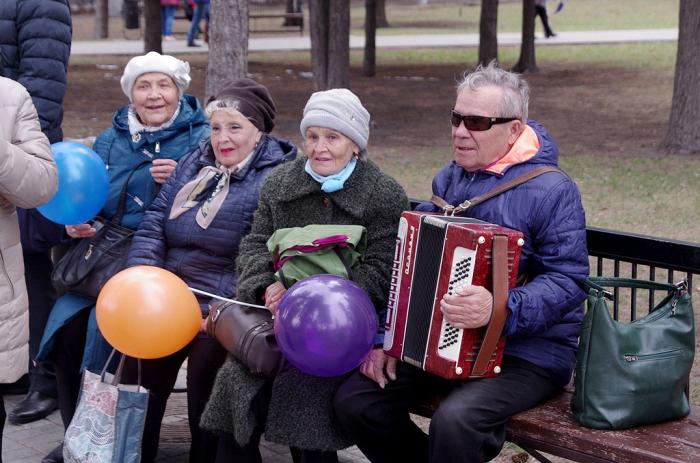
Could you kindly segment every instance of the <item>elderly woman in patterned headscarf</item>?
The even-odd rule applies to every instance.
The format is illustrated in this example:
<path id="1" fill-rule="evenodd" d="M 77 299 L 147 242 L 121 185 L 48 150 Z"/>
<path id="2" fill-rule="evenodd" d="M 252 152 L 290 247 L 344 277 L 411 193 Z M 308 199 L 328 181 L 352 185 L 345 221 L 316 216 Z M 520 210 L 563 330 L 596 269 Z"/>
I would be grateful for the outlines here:
<path id="1" fill-rule="evenodd" d="M 171 56 L 150 52 L 145 55 L 132 58 L 125 67 L 121 80 L 121 86 L 130 103 L 114 112 L 112 127 L 100 133 L 92 147 L 107 165 L 109 180 L 108 198 L 100 214 L 107 221 L 116 214 L 120 191 L 128 175 L 133 172 L 127 188 L 127 198 L 120 225 L 135 230 L 160 189 L 172 174 L 180 158 L 193 150 L 209 132 L 207 121 L 196 97 L 184 94 L 191 80 L 189 64 Z M 67 293 L 58 299 L 51 312 L 36 360 L 52 360 L 56 370 L 59 406 L 63 423 L 66 428 L 75 414 L 83 369 L 99 372 L 112 348 L 102 338 L 96 325 L 94 299 L 82 295 Z M 66 234 L 75 240 L 95 236 L 96 230 L 92 223 L 67 225 Z M 62 461 L 62 451 L 59 446 L 44 461 Z"/>
<path id="2" fill-rule="evenodd" d="M 144 216 L 129 252 L 128 266 L 147 265 L 162 267 L 178 275 L 191 287 L 227 298 L 235 297 L 237 275 L 235 267 L 239 244 L 250 228 L 263 181 L 274 167 L 296 157 L 296 146 L 268 134 L 274 127 L 276 108 L 267 88 L 253 80 L 244 78 L 232 82 L 211 98 L 205 109 L 211 128 L 211 138 L 203 141 L 194 151 L 179 161 L 178 167 Z M 213 337 L 200 333 L 192 342 L 179 351 L 164 358 L 142 361 L 142 383 L 151 393 L 144 432 L 142 462 L 154 461 L 158 447 L 160 427 L 168 397 L 172 390 L 182 363 L 187 359 L 187 379 L 188 413 L 191 435 L 190 462 L 214 462 L 217 447 L 216 436 L 199 428 L 199 420 L 210 394 L 217 370 L 225 360 L 226 352 Z M 136 380 L 136 362 L 132 358 L 127 365 L 129 383 Z M 203 317 L 207 317 L 209 298 L 199 297 Z"/>

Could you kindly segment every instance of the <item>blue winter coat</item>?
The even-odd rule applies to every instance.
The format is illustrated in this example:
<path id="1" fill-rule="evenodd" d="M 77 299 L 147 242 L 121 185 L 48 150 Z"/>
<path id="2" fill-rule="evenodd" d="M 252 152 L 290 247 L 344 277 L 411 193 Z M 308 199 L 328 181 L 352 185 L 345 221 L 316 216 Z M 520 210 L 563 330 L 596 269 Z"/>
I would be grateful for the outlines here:
<path id="1" fill-rule="evenodd" d="M 70 8 L 67 0 L 1 0 L 0 5 L 0 75 L 19 82 L 28 90 L 39 115 L 42 130 L 52 143 L 62 140 L 63 99 L 66 91 L 67 73 L 71 42 L 72 30 Z"/>
<path id="2" fill-rule="evenodd" d="M 128 127 L 128 106 L 120 108 L 113 117 L 113 127 L 101 132 L 92 147 L 107 165 L 109 180 L 109 191 L 107 200 L 100 215 L 107 219 L 111 219 L 116 211 L 119 193 L 127 176 L 139 163 L 157 158 L 165 158 L 178 160 L 196 148 L 201 140 L 209 135 L 209 127 L 198 100 L 192 96 L 186 95 L 181 99 L 180 113 L 172 125 L 164 130 L 149 133 L 143 132 L 131 137 Z M 91 310 L 82 367 L 94 371 L 100 371 L 111 348 L 102 337 L 97 327 L 94 308 L 94 300 L 69 293 L 60 297 L 52 308 L 37 356 L 38 361 L 46 360 L 53 347 L 53 343 L 56 332 L 83 310 Z M 149 171 L 150 164 L 147 164 L 136 170 L 129 183 L 124 215 L 120 223 L 127 228 L 137 229 L 146 211 L 158 193 L 159 185 L 155 183 Z"/>
<path id="3" fill-rule="evenodd" d="M 194 179 L 204 166 L 214 166 L 215 160 L 209 139 L 202 142 L 198 148 L 183 160 L 146 213 L 134 239 L 129 253 L 128 266 L 147 265 L 162 267 L 180 276 L 189 286 L 228 298 L 236 296 L 236 279 L 235 264 L 241 239 L 249 232 L 254 212 L 257 208 L 259 195 L 263 182 L 273 167 L 296 157 L 297 149 L 292 143 L 264 135 L 249 163 L 231 177 L 228 195 L 208 229 L 204 229 L 196 223 L 195 218 L 200 207 L 196 206 L 174 219 L 168 219 L 176 195 L 185 184 Z M 215 186 L 213 181 L 209 188 L 200 197 L 200 201 L 206 199 Z"/>
<path id="4" fill-rule="evenodd" d="M 527 283 L 510 291 L 508 301 L 509 315 L 503 332 L 507 339 L 505 353 L 528 361 L 548 371 L 555 382 L 563 386 L 569 381 L 575 362 L 583 310 L 582 305 L 585 295 L 582 286 L 589 270 L 584 213 L 578 189 L 574 182 L 564 173 L 546 173 L 470 209 L 468 216 L 521 231 L 525 239 L 519 266 L 519 275 L 527 275 Z M 557 166 L 558 148 L 544 127 L 535 121 L 529 121 L 529 125 L 536 131 L 540 142 L 540 149 L 534 157 L 522 163 L 509 166 L 501 175 L 485 171 L 467 172 L 453 161 L 438 172 L 433 181 L 433 193 L 453 205 L 482 194 L 534 168 L 547 165 Z M 438 211 L 432 203 L 423 203 L 417 209 L 427 211 Z"/>
<path id="5" fill-rule="evenodd" d="M 70 51 L 72 31 L 70 10 L 67 0 L 1 0 L 0 5 L 0 75 L 19 82 L 27 89 L 38 112 L 42 130 L 52 144 L 62 140 L 63 99 L 66 91 L 67 71 Z M 61 241 L 63 234 L 63 226 L 55 224 L 42 216 L 34 209 L 27 210 L 18 209 L 23 254 L 46 253 L 50 248 Z"/>
<path id="6" fill-rule="evenodd" d="M 166 129 L 155 132 L 142 132 L 134 136 L 130 136 L 128 124 L 128 106 L 120 108 L 113 116 L 113 126 L 100 134 L 94 142 L 93 148 L 106 164 L 109 176 L 109 193 L 101 215 L 109 220 L 116 212 L 120 190 L 129 173 L 141 162 L 160 158 L 178 160 L 196 148 L 201 140 L 209 136 L 209 128 L 203 111 L 198 100 L 194 96 L 184 95 L 180 101 L 180 113 L 172 125 Z M 133 229 L 137 229 L 146 210 L 154 200 L 160 189 L 160 185 L 154 182 L 149 170 L 150 163 L 140 167 L 131 178 L 128 188 L 124 215 L 121 222 L 123 226 Z"/>

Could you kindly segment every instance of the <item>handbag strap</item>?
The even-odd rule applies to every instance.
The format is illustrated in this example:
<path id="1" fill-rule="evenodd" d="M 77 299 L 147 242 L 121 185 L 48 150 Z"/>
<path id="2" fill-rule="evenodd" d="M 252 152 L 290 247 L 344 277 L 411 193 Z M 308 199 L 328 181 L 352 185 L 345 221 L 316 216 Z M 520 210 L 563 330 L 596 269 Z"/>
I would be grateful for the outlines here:
<path id="1" fill-rule="evenodd" d="M 131 178 L 134 173 L 141 167 L 150 163 L 152 161 L 144 160 L 135 166 L 133 170 L 131 170 L 126 179 L 120 191 L 117 208 L 115 214 L 110 221 L 117 224 L 120 224 L 122 219 L 125 207 L 128 185 Z"/>
<path id="2" fill-rule="evenodd" d="M 431 202 L 443 210 L 446 214 L 449 213 L 452 215 L 466 211 L 470 208 L 479 204 L 510 189 L 511 189 L 545 173 L 552 172 L 561 172 L 560 169 L 550 166 L 543 166 L 531 170 L 507 182 L 503 183 L 489 191 L 472 199 L 468 199 L 456 206 L 451 205 L 437 195 L 431 196 Z"/>
<path id="3" fill-rule="evenodd" d="M 485 332 L 482 343 L 472 368 L 472 372 L 471 376 L 482 376 L 486 374 L 489 361 L 490 361 L 496 348 L 504 327 L 507 316 L 508 282 L 508 262 L 507 253 L 508 237 L 504 235 L 497 235 L 493 237 L 492 251 L 493 309 L 491 318 Z"/>
<path id="4" fill-rule="evenodd" d="M 675 285 L 674 284 L 628 278 L 608 277 L 589 277 L 585 282 L 585 286 L 590 290 L 606 293 L 605 287 L 621 288 L 620 287 L 641 289 L 658 290 L 662 290 L 672 292 L 682 291 L 687 285 L 687 281 L 683 281 Z"/>
<path id="5" fill-rule="evenodd" d="M 120 353 L 120 360 L 110 385 L 117 386 L 121 379 L 125 363 L 127 357 L 124 353 Z M 116 351 L 117 350 L 113 348 L 104 366 L 101 371 L 100 375 L 101 381 L 104 381 L 104 377 Z M 137 385 L 141 388 L 141 359 L 137 357 Z"/>

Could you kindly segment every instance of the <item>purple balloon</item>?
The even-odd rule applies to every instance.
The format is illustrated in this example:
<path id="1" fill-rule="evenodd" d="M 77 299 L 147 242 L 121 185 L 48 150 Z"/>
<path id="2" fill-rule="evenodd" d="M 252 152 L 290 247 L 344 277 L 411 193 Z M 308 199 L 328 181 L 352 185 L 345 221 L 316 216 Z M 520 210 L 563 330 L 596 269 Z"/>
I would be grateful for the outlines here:
<path id="1" fill-rule="evenodd" d="M 291 286 L 280 301 L 275 319 L 275 334 L 280 349 L 288 361 L 298 369 L 314 376 L 329 377 L 341 375 L 355 368 L 366 358 L 373 346 L 378 323 L 375 308 L 365 291 L 354 282 L 335 275 L 321 274 L 308 277 Z"/>

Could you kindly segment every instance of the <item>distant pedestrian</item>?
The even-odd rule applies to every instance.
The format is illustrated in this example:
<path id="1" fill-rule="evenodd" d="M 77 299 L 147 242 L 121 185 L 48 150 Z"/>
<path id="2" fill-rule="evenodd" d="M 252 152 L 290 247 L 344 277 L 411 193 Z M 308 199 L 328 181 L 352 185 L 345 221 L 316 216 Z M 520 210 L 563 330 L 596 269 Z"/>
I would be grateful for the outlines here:
<path id="1" fill-rule="evenodd" d="M 201 20 L 206 19 L 207 26 L 204 27 L 208 31 L 208 20 L 210 0 L 194 0 L 194 9 L 192 21 L 189 28 L 187 36 L 187 47 L 197 47 L 202 46 L 194 41 L 199 32 Z"/>
<path id="2" fill-rule="evenodd" d="M 19 226 L 16 207 L 34 208 L 48 201 L 57 190 L 57 170 L 52 156 L 48 139 L 41 131 L 38 117 L 30 96 L 23 86 L 9 79 L 0 77 L 0 254 L 2 261 L 0 268 L 0 351 L 0 384 L 13 383 L 27 372 L 29 357 L 28 341 L 29 337 L 27 289 L 25 285 Z M 2 395 L 0 391 L 0 463 L 2 459 L 2 433 L 6 416 Z"/>
<path id="3" fill-rule="evenodd" d="M 16 81 L 25 87 L 31 97 L 39 117 L 41 129 L 52 144 L 62 140 L 63 101 L 66 89 L 72 30 L 70 8 L 67 0 L 46 1 L 42 0 L 3 0 L 0 5 L 0 75 Z M 9 415 L 8 420 L 15 425 L 29 423 L 43 418 L 57 408 L 57 398 L 56 381 L 51 364 L 34 362 L 48 316 L 56 298 L 50 277 L 53 267 L 50 257 L 50 249 L 60 242 L 63 236 L 63 227 L 46 219 L 34 209 L 27 210 L 17 208 L 20 229 L 26 284 L 29 297 L 29 353 L 30 357 L 28 393 Z"/>
<path id="4" fill-rule="evenodd" d="M 546 38 L 554 37 L 556 35 L 551 28 L 549 24 L 547 10 L 547 0 L 535 0 L 535 17 L 539 16 L 541 20 L 544 30 Z M 559 4 L 563 5 L 563 2 Z"/>
<path id="5" fill-rule="evenodd" d="M 176 12 L 180 2 L 179 0 L 160 0 L 162 9 L 161 12 L 161 24 L 163 40 L 168 41 L 175 40 L 173 33 L 173 26 Z"/>

